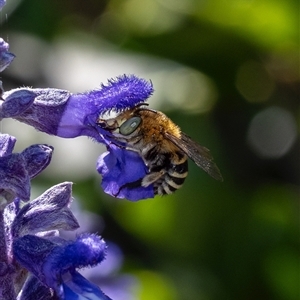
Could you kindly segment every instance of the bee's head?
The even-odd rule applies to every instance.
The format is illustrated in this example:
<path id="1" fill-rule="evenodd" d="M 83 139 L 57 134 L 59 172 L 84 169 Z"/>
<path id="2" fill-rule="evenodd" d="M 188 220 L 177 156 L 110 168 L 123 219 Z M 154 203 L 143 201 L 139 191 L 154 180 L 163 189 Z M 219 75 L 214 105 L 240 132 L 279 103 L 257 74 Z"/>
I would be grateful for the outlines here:
<path id="1" fill-rule="evenodd" d="M 105 119 L 103 118 L 99 119 L 98 118 L 97 125 L 113 134 L 113 135 L 122 136 L 127 136 L 131 134 L 136 131 L 137 128 L 141 125 L 142 121 L 142 119 L 139 113 L 135 113 L 135 110 L 129 110 L 131 111 L 127 111 L 123 112 L 114 118 Z"/>
<path id="2" fill-rule="evenodd" d="M 132 109 L 124 111 L 115 117 L 106 119 L 98 119 L 97 125 L 104 129 L 108 131 L 117 137 L 123 137 L 126 139 L 127 135 L 132 137 L 132 134 L 137 133 L 142 124 L 143 120 L 142 116 L 144 111 L 150 111 L 154 113 L 158 113 L 155 111 L 145 107 L 148 103 L 141 103 Z"/>

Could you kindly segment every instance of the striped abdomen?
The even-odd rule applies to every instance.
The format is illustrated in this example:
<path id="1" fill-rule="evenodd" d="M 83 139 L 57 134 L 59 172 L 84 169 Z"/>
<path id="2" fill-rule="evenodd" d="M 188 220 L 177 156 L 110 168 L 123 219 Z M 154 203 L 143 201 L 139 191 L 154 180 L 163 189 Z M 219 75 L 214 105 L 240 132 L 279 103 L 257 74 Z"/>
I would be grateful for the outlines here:
<path id="1" fill-rule="evenodd" d="M 182 186 L 188 174 L 188 162 L 187 157 L 188 156 L 184 155 L 177 161 L 179 162 L 171 161 L 170 162 L 165 169 L 165 171 L 164 175 L 154 182 L 154 193 L 159 195 L 170 194 L 174 192 Z"/>

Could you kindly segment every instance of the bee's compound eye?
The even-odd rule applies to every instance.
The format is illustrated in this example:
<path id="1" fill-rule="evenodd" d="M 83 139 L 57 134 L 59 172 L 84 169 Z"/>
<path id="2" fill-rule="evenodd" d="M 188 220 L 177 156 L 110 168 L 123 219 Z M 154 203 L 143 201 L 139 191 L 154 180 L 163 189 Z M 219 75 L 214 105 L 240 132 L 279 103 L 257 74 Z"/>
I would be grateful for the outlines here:
<path id="1" fill-rule="evenodd" d="M 121 125 L 119 130 L 122 135 L 128 135 L 134 132 L 139 126 L 141 122 L 141 118 L 136 116 L 131 118 L 126 121 Z"/>

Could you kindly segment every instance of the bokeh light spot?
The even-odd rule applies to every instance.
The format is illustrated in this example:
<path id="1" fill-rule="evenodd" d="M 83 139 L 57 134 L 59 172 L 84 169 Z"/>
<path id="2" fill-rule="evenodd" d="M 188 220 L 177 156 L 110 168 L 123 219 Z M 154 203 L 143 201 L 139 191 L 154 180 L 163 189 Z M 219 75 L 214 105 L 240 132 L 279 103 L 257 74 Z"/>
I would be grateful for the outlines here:
<path id="1" fill-rule="evenodd" d="M 216 87 L 211 79 L 203 74 L 192 69 L 181 67 L 176 69 L 170 70 L 169 74 L 165 74 L 161 79 L 163 83 L 164 89 L 162 85 L 161 90 L 165 92 L 165 97 L 170 104 L 172 108 L 183 110 L 189 113 L 204 113 L 210 111 L 213 107 L 216 102 L 218 96 Z"/>
<path id="2" fill-rule="evenodd" d="M 144 300 L 160 299 L 161 300 L 174 300 L 178 299 L 175 287 L 170 281 L 161 274 L 145 270 L 136 273 L 142 284 L 142 288 L 140 291 L 139 299 Z"/>
<path id="3" fill-rule="evenodd" d="M 273 106 L 275 107 L 270 107 L 258 113 L 251 121 L 248 133 L 248 142 L 257 155 L 264 158 L 278 158 L 286 154 L 292 148 L 297 136 L 297 127 L 296 122 L 292 114 L 284 109 Z"/>
<path id="4" fill-rule="evenodd" d="M 120 14 L 129 28 L 133 31 L 140 33 L 155 34 L 159 34 L 173 29 L 177 27 L 183 21 L 183 16 L 175 11 L 169 9 L 157 1 L 149 0 L 140 1 L 138 0 L 128 0 L 123 2 L 123 5 L 121 6 L 122 14 Z"/>
<path id="5" fill-rule="evenodd" d="M 268 100 L 274 89 L 274 83 L 272 79 L 267 72 L 263 65 L 255 61 L 248 61 L 242 65 L 241 65 L 237 73 L 236 86 L 241 95 L 250 102 L 262 102 Z"/>

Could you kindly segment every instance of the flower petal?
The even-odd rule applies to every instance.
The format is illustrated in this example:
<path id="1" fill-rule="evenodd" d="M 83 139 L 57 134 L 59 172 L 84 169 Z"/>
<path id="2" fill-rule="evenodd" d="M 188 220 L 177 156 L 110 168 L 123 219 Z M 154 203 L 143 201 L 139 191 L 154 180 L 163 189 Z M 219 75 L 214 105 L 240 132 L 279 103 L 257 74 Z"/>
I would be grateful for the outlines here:
<path id="1" fill-rule="evenodd" d="M 9 99 L 14 102 L 17 107 L 13 116 L 13 117 L 19 121 L 27 124 L 43 132 L 50 134 L 56 135 L 58 126 L 70 95 L 68 91 L 63 90 L 46 88 L 47 89 L 39 89 L 24 88 L 20 89 L 15 89 L 5 93 L 3 97 L 5 99 Z M 33 93 L 35 97 L 33 103 L 31 103 L 32 93 Z"/>
<path id="2" fill-rule="evenodd" d="M 100 115 L 112 110 L 119 111 L 126 109 L 131 108 L 144 101 L 153 93 L 153 88 L 151 83 L 143 79 L 138 78 L 133 75 L 123 75 L 114 80 L 110 80 L 107 86 L 103 85 L 99 88 L 86 93 L 72 94 L 65 90 L 51 89 L 33 89 L 27 88 L 17 89 L 4 93 L 4 99 L 8 99 L 13 105 L 8 104 L 3 103 L 4 107 L 0 113 L 0 117 L 12 117 L 37 129 L 44 132 L 66 138 L 71 138 L 84 135 L 91 137 L 100 142 L 105 142 L 101 136 L 101 129 L 98 128 L 96 122 Z M 30 103 L 29 98 L 31 99 L 33 92 L 35 96 L 33 103 Z"/>
<path id="3" fill-rule="evenodd" d="M 25 201 L 28 201 L 30 197 L 30 178 L 33 177 L 43 170 L 49 163 L 51 158 L 52 147 L 44 145 L 33 145 L 24 150 L 21 154 L 19 153 L 11 154 L 16 141 L 15 138 L 8 135 L 0 134 L 0 141 L 0 194 L 6 201 L 1 202 L 0 206 L 2 210 L 8 202 L 9 203 L 13 201 L 16 196 Z"/>
<path id="4" fill-rule="evenodd" d="M 43 271 L 43 265 L 49 254 L 58 245 L 49 240 L 39 237 L 32 235 L 26 235 L 22 237 L 14 239 L 13 244 L 13 254 L 16 260 L 26 269 L 35 275 L 41 282 L 46 283 L 46 277 Z"/>
<path id="5" fill-rule="evenodd" d="M 90 234 L 83 234 L 73 242 L 67 241 L 57 238 L 52 240 L 48 240 L 43 238 L 31 235 L 27 235 L 14 240 L 13 245 L 13 254 L 17 261 L 36 276 L 42 282 L 49 287 L 54 289 L 57 295 L 63 299 L 63 289 L 62 282 L 64 279 L 63 275 L 66 276 L 68 272 L 72 273 L 77 268 L 96 265 L 104 259 L 106 251 L 106 243 L 98 236 Z"/>
<path id="6" fill-rule="evenodd" d="M 12 61 L 15 57 L 15 55 L 9 52 L 8 53 L 9 45 L 9 44 L 5 42 L 1 37 L 0 39 L 0 72 L 2 72 Z M 2 0 L 2 2 L 0 2 L 0 10 L 5 4 L 6 3 Z"/>
<path id="7" fill-rule="evenodd" d="M 34 101 L 36 94 L 33 92 L 29 90 L 23 89 L 17 89 L 12 92 L 11 91 L 3 95 L 5 100 L 1 102 L 0 111 L 0 118 L 8 118 L 18 116 L 30 107 Z"/>
<path id="8" fill-rule="evenodd" d="M 13 150 L 14 146 L 16 142 L 16 138 L 7 134 L 0 134 L 0 157 L 2 157 L 11 154 Z"/>
<path id="9" fill-rule="evenodd" d="M 47 287 L 36 277 L 32 275 L 30 275 L 27 279 L 22 288 L 22 289 L 18 295 L 17 300 L 41 300 L 39 299 L 48 300 L 55 299 L 53 296 L 53 292 Z"/>
<path id="10" fill-rule="evenodd" d="M 70 200 L 71 202 L 72 183 L 66 182 L 52 187 L 45 192 L 39 197 L 31 201 L 22 207 L 22 208 L 18 213 L 12 225 L 12 235 L 15 237 L 19 237 L 28 234 L 34 234 L 38 232 L 63 229 L 64 230 L 74 230 L 78 228 L 79 224 L 69 208 Z"/>
<path id="11" fill-rule="evenodd" d="M 94 127 L 97 127 L 96 122 L 100 115 L 112 110 L 119 111 L 126 109 L 131 108 L 144 101 L 153 94 L 153 88 L 151 83 L 132 75 L 123 75 L 114 80 L 110 80 L 107 86 L 102 85 L 101 88 L 82 94 L 75 94 L 71 96 L 60 122 L 57 135 L 63 137 L 74 137 L 82 135 L 86 135 L 95 138 L 100 142 L 104 142 L 100 138 L 98 133 L 99 129 Z"/>
<path id="12" fill-rule="evenodd" d="M 63 283 L 63 287 L 65 299 L 80 299 L 85 300 L 83 299 L 90 300 L 88 299 L 103 300 L 112 300 L 107 296 L 100 290 L 98 286 L 90 282 L 85 278 L 77 272 L 72 272 L 70 275 L 68 272 L 69 278 L 65 279 Z"/>
<path id="13" fill-rule="evenodd" d="M 48 166 L 51 160 L 53 149 L 53 147 L 47 145 L 37 144 L 29 147 L 22 151 L 21 155 L 22 154 L 25 160 L 26 164 L 26 168 L 30 178 L 32 178 L 39 174 L 40 172 Z"/>
<path id="14" fill-rule="evenodd" d="M 153 92 L 153 88 L 152 83 L 145 80 L 137 77 L 133 75 L 124 75 L 108 81 L 109 84 L 106 86 L 102 85 L 101 89 L 92 91 L 88 93 L 89 98 L 94 99 L 96 105 L 98 106 L 99 112 L 101 114 L 111 110 L 115 110 L 117 112 L 123 111 L 123 110 L 135 107 L 136 105 L 145 101 L 151 96 Z"/>
<path id="15" fill-rule="evenodd" d="M 109 151 L 100 156 L 97 162 L 97 170 L 102 176 L 102 186 L 105 192 L 114 197 L 121 198 L 125 198 L 129 200 L 136 201 L 142 199 L 153 198 L 154 194 L 153 185 L 149 185 L 148 187 L 142 187 L 140 181 L 147 173 L 147 168 L 142 159 L 137 153 L 123 149 L 111 144 L 108 148 Z"/>
<path id="16" fill-rule="evenodd" d="M 3 197 L 10 203 L 15 197 L 18 197 L 25 201 L 28 201 L 30 197 L 30 178 L 26 170 L 26 164 L 24 158 L 21 154 L 15 153 L 17 154 L 11 154 L 0 158 L 0 192 Z"/>
<path id="17" fill-rule="evenodd" d="M 81 268 L 89 266 L 94 266 L 101 262 L 105 258 L 106 252 L 106 244 L 103 239 L 96 235 L 87 233 L 79 235 L 76 240 L 67 244 L 62 247 L 58 247 L 54 249 L 48 257 L 44 264 L 43 271 L 47 276 L 50 286 L 53 279 L 49 278 L 55 274 L 61 274 L 73 269 L 77 268 Z"/>

